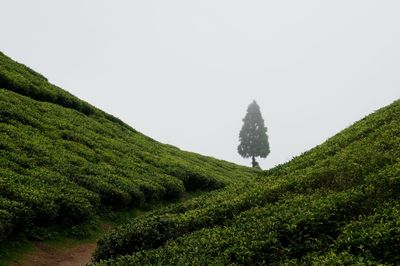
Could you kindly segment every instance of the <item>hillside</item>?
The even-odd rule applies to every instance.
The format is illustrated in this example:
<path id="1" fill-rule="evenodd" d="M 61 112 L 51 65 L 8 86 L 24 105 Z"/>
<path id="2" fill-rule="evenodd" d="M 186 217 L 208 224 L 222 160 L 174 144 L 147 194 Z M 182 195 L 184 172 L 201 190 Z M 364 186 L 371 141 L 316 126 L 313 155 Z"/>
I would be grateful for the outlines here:
<path id="1" fill-rule="evenodd" d="M 267 171 L 252 183 L 244 185 L 239 183 L 218 191 L 150 213 L 117 228 L 100 240 L 94 256 L 97 265 L 261 265 L 400 265 L 400 142 L 400 101 L 396 101 L 361 120 L 320 145 L 287 163 Z"/>
<path id="2" fill-rule="evenodd" d="M 54 225 L 68 228 L 89 220 L 99 212 L 138 208 L 144 205 L 164 201 L 174 201 L 192 191 L 210 191 L 254 178 L 254 171 L 223 161 L 180 150 L 169 145 L 162 144 L 136 131 L 113 116 L 107 114 L 50 83 L 40 74 L 0 53 L 0 242 L 6 242 L 18 234 L 22 234 L 29 239 L 43 238 L 48 228 Z"/>
<path id="3" fill-rule="evenodd" d="M 158 142 L 136 131 L 121 121 L 51 84 L 40 74 L 0 53 L 0 243 L 6 244 L 15 239 L 43 239 L 54 227 L 73 228 L 105 213 L 157 205 L 159 207 L 144 213 L 115 228 L 100 239 L 93 257 L 93 265 L 249 265 L 260 264 L 283 265 L 400 265 L 400 229 L 400 100 L 383 108 L 357 122 L 320 145 L 284 164 L 267 171 L 261 172 L 216 159 L 184 151 Z M 190 198 L 191 192 L 196 192 L 196 197 Z"/>

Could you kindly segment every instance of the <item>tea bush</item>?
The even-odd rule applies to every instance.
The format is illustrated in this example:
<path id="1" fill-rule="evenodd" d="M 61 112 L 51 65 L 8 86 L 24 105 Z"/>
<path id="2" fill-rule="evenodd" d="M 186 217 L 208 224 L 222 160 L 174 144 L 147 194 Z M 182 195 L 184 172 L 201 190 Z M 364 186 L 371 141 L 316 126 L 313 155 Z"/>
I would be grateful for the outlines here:
<path id="1" fill-rule="evenodd" d="M 125 225 L 118 227 L 100 240 L 94 256 L 94 261 L 101 261 L 98 265 L 184 265 L 188 264 L 239 265 L 269 264 L 283 265 L 313 264 L 318 265 L 335 261 L 352 264 L 396 264 L 400 263 L 396 250 L 400 242 L 397 233 L 400 227 L 396 219 L 390 218 L 382 225 L 383 218 L 372 218 L 382 210 L 387 210 L 384 217 L 395 216 L 400 194 L 400 102 L 396 101 L 391 105 L 380 110 L 356 123 L 320 145 L 287 163 L 270 170 L 257 178 L 246 183 L 239 183 L 190 201 L 177 204 L 150 213 Z M 359 222 L 365 225 L 364 219 L 372 219 L 370 229 L 355 229 Z M 367 232 L 363 237 L 357 235 L 354 242 L 348 235 L 354 231 Z M 385 244 L 394 247 L 385 249 Z M 369 241 L 375 237 L 380 240 Z M 363 249 L 356 249 L 360 244 Z M 392 231 L 384 231 L 390 227 Z"/>
<path id="2" fill-rule="evenodd" d="M 179 199 L 188 191 L 204 190 L 208 191 L 218 189 L 230 184 L 238 183 L 254 178 L 254 171 L 226 162 L 180 150 L 169 145 L 162 144 L 134 130 L 116 118 L 103 112 L 49 83 L 43 76 L 0 53 L 0 242 L 19 232 L 33 232 L 36 227 L 44 227 L 60 224 L 70 227 L 88 220 L 101 209 L 108 208 L 115 210 L 139 207 L 146 203 Z"/>

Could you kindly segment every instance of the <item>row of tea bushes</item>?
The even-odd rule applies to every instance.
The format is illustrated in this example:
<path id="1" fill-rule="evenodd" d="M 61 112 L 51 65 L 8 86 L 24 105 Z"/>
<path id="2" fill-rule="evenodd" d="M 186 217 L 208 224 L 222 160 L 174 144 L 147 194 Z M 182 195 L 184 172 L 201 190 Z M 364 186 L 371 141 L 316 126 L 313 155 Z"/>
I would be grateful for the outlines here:
<path id="1" fill-rule="evenodd" d="M 159 264 L 170 263 L 188 263 L 192 260 L 201 264 L 214 263 L 264 263 L 264 261 L 275 262 L 282 256 L 287 262 L 294 261 L 299 264 L 308 254 L 319 250 L 319 244 L 311 243 L 312 248 L 302 251 L 301 246 L 306 247 L 310 239 L 299 240 L 299 245 L 289 247 L 294 252 L 281 255 L 282 242 L 277 246 L 274 254 L 278 254 L 276 259 L 270 258 L 260 259 L 261 254 L 246 248 L 254 240 L 252 235 L 268 236 L 278 234 L 274 231 L 261 231 L 261 225 L 268 220 L 268 216 L 281 217 L 287 207 L 291 216 L 303 204 L 307 208 L 306 201 L 308 197 L 318 197 L 317 201 L 311 200 L 312 212 L 308 209 L 302 209 L 306 214 L 325 213 L 323 209 L 326 204 L 335 204 L 336 200 L 331 201 L 329 197 L 345 199 L 345 204 L 333 209 L 325 220 L 317 221 L 323 227 L 312 236 L 320 239 L 325 250 L 338 235 L 343 226 L 357 220 L 359 215 L 368 215 L 387 202 L 398 201 L 400 182 L 400 102 L 398 101 L 369 116 L 320 145 L 288 163 L 266 172 L 264 177 L 227 187 L 221 191 L 210 193 L 208 196 L 177 204 L 149 214 L 117 228 L 99 241 L 94 257 L 95 261 L 107 260 L 105 263 L 128 262 L 133 264 L 137 261 Z M 242 214 L 252 210 L 263 213 L 264 216 L 253 223 L 242 222 Z M 308 236 L 316 225 L 296 223 L 296 227 Z M 245 250 L 244 254 L 227 255 L 227 250 L 232 245 L 240 245 L 236 248 Z M 288 218 L 275 220 L 276 226 L 285 226 Z M 222 228 L 231 228 L 233 223 L 239 229 L 231 234 Z M 334 214 L 340 214 L 342 207 L 347 216 L 341 216 L 340 221 L 335 220 Z M 299 199 L 298 203 L 289 206 L 285 205 L 293 199 Z M 272 245 L 276 238 L 260 240 Z M 225 239 L 224 233 L 233 238 L 226 243 L 220 239 Z M 295 236 L 291 235 L 285 241 L 291 242 Z M 212 243 L 221 241 L 222 248 Z M 329 233 L 329 228 L 335 229 L 336 234 Z M 302 220 L 308 217 L 295 216 Z M 210 236 L 208 232 L 218 232 Z M 248 231 L 254 225 L 254 231 Z M 193 250 L 200 253 L 196 256 Z M 246 215 L 249 220 L 254 219 Z"/>
<path id="2" fill-rule="evenodd" d="M 149 203 L 176 200 L 190 192 L 200 190 L 207 191 L 219 189 L 227 185 L 238 183 L 254 178 L 255 174 L 253 170 L 209 157 L 182 151 L 172 146 L 159 143 L 127 126 L 117 119 L 95 108 L 51 84 L 41 75 L 0 53 L 0 196 L 2 200 L 0 206 L 0 241 L 21 231 L 30 231 L 37 227 L 64 224 L 69 227 L 90 219 L 102 209 L 113 210 L 137 208 Z M 10 208 L 16 204 L 26 212 L 26 220 L 21 220 L 18 208 Z"/>

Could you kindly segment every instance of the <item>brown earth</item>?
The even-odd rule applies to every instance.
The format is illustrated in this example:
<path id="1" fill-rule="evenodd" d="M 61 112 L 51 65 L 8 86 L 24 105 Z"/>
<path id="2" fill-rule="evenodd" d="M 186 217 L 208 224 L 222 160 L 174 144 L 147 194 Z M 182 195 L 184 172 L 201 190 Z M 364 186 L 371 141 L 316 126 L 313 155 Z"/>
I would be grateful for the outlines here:
<path id="1" fill-rule="evenodd" d="M 15 262 L 10 265 L 15 266 L 78 266 L 85 265 L 90 262 L 91 256 L 94 251 L 96 247 L 96 242 L 92 243 L 82 244 L 67 248 L 54 247 L 44 243 L 35 243 L 36 250 L 34 252 L 26 254 L 20 262 Z"/>

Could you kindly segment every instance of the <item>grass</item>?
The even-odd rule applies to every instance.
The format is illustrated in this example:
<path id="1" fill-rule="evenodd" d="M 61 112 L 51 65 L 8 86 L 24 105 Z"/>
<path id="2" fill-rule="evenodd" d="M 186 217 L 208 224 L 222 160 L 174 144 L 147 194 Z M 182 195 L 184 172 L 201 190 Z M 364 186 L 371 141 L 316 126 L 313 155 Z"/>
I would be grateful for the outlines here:
<path id="1" fill-rule="evenodd" d="M 3 266 L 9 265 L 13 262 L 22 260 L 24 255 L 30 252 L 36 251 L 32 243 L 27 242 L 23 240 L 13 240 L 6 243 L 4 243 L 0 244 L 0 265 Z"/>
<path id="2" fill-rule="evenodd" d="M 155 203 L 148 203 L 136 209 L 115 211 L 109 209 L 105 209 L 99 212 L 99 215 L 94 216 L 89 221 L 70 228 L 55 226 L 43 228 L 45 231 L 38 241 L 49 246 L 53 247 L 57 250 L 62 250 L 74 247 L 83 244 L 94 243 L 108 232 L 114 228 L 146 214 L 151 211 L 155 211 L 163 208 L 171 204 L 168 200 Z M 33 241 L 27 239 L 25 234 L 21 233 L 12 240 L 0 244 L 0 265 L 9 265 L 14 262 L 18 262 L 23 260 L 25 255 L 37 252 L 36 248 Z M 179 201 L 180 202 L 195 198 L 202 194 L 202 191 L 185 193 Z"/>

